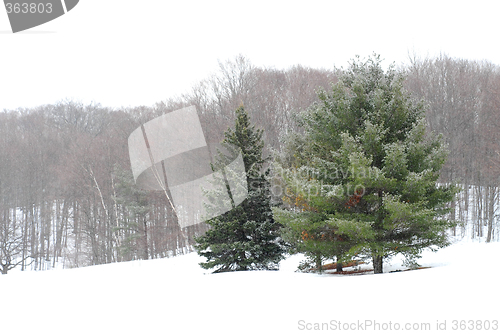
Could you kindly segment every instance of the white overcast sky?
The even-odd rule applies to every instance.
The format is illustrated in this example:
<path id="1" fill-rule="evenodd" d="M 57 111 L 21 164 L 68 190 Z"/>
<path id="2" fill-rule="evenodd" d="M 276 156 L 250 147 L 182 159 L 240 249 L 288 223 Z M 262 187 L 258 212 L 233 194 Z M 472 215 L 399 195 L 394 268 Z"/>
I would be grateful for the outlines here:
<path id="1" fill-rule="evenodd" d="M 389 62 L 407 62 L 409 52 L 425 57 L 445 53 L 453 57 L 490 61 L 500 66 L 500 31 L 499 18 L 500 1 L 401 1 L 292 1 L 288 1 L 136 0 L 81 0 L 74 9 L 58 19 L 21 33 L 12 34 L 5 9 L 0 6 L 0 110 L 28 107 L 70 99 L 86 103 L 93 101 L 112 107 L 147 105 L 187 92 L 196 83 L 217 70 L 218 60 L 232 59 L 239 54 L 246 56 L 254 65 L 279 68 L 300 64 L 305 66 L 329 68 L 344 66 L 356 55 L 367 56 L 374 52 L 378 53 Z"/>

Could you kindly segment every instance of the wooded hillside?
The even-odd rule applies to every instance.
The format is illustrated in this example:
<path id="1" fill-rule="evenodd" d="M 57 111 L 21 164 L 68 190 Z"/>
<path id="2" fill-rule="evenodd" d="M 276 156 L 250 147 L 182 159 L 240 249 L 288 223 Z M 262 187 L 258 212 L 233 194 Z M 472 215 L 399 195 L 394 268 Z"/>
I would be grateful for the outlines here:
<path id="1" fill-rule="evenodd" d="M 242 103 L 257 127 L 264 130 L 265 155 L 281 150 L 285 133 L 301 131 L 293 119 L 295 115 L 317 101 L 316 91 L 320 87 L 329 88 L 341 69 L 321 70 L 298 66 L 284 70 L 255 67 L 243 56 L 220 64 L 219 72 L 199 83 L 183 96 L 158 103 L 152 107 L 110 108 L 96 104 L 86 105 L 71 100 L 30 109 L 4 110 L 0 115 L 0 270 L 7 271 L 18 264 L 24 269 L 44 270 L 54 266 L 75 267 L 130 260 L 164 257 L 191 251 L 195 237 L 206 231 L 206 224 L 198 224 L 181 231 L 172 210 L 161 193 L 140 191 L 134 186 L 129 161 L 127 139 L 131 132 L 142 124 L 162 114 L 195 104 L 207 136 L 214 140 L 221 140 L 224 132 L 234 121 L 234 112 Z M 414 59 L 399 69 L 408 75 L 404 85 L 418 99 L 424 99 L 428 105 L 426 116 L 429 129 L 444 136 L 451 152 L 439 182 L 462 184 L 465 188 L 454 205 L 454 215 L 465 223 L 453 233 L 498 240 L 498 206 L 500 163 L 500 67 L 489 63 L 441 57 L 433 59 Z"/>

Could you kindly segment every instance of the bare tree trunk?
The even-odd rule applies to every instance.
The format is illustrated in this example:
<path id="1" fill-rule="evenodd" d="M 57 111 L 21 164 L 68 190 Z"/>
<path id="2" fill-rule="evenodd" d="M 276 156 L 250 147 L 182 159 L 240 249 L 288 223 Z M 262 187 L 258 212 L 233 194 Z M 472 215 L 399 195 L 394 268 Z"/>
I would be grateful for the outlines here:
<path id="1" fill-rule="evenodd" d="M 144 231 L 144 238 L 143 259 L 146 260 L 149 258 L 148 241 L 148 233 L 147 220 L 145 216 L 143 221 Z"/>
<path id="2" fill-rule="evenodd" d="M 495 215 L 495 204 L 498 192 L 496 187 L 490 186 L 489 210 L 488 215 L 488 221 L 487 236 L 486 241 L 487 243 L 491 242 L 493 229 L 493 223 Z"/>

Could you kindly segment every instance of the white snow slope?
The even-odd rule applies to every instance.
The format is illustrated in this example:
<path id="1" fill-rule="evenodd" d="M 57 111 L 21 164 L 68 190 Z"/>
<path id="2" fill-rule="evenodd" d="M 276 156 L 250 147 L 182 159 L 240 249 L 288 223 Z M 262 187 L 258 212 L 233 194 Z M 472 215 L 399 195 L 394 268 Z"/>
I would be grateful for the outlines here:
<path id="1" fill-rule="evenodd" d="M 282 262 L 280 271 L 272 272 L 265 271 L 211 274 L 197 266 L 202 259 L 195 253 L 167 259 L 111 264 L 84 268 L 35 272 L 13 271 L 7 275 L 0 276 L 0 333 L 274 333 L 335 332 L 360 333 L 383 332 L 467 333 L 500 332 L 499 281 L 499 265 L 500 243 L 458 242 L 435 253 L 425 252 L 419 264 L 433 268 L 395 273 L 388 272 L 401 268 L 401 259 L 394 259 L 384 267 L 385 274 L 349 276 L 308 274 L 294 272 L 301 256 L 294 256 Z"/>

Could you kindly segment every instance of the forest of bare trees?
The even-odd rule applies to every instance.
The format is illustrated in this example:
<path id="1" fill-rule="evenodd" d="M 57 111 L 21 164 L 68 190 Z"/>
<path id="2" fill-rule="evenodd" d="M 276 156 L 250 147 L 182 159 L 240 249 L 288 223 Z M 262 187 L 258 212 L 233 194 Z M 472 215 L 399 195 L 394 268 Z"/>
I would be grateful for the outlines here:
<path id="1" fill-rule="evenodd" d="M 427 120 L 429 129 L 437 133 L 442 133 L 449 146 L 450 154 L 442 172 L 441 182 L 461 184 L 463 189 L 453 207 L 455 217 L 463 223 L 459 232 L 452 231 L 471 238 L 485 237 L 487 241 L 498 240 L 498 213 L 500 174 L 500 68 L 490 63 L 456 59 L 444 55 L 434 59 L 412 59 L 411 64 L 406 68 L 408 72 L 407 87 L 418 99 L 424 99 L 428 105 Z"/>
<path id="2" fill-rule="evenodd" d="M 0 113 L 0 270 L 4 273 L 17 266 L 23 269 L 45 270 L 55 267 L 77 267 L 114 262 L 165 257 L 192 251 L 194 237 L 206 231 L 205 223 L 181 229 L 171 208 L 161 192 L 143 192 L 134 186 L 126 141 L 131 132 L 142 124 L 162 114 L 190 105 L 195 105 L 207 136 L 212 140 L 222 140 L 223 132 L 233 123 L 234 111 L 242 103 L 258 127 L 264 129 L 265 151 L 266 155 L 281 150 L 285 133 L 300 131 L 293 116 L 316 101 L 318 87 L 327 88 L 336 81 L 339 69 L 321 70 L 297 66 L 284 70 L 256 67 L 241 55 L 233 60 L 220 63 L 220 70 L 196 85 L 183 96 L 158 103 L 152 107 L 112 108 L 70 101 L 28 109 L 6 110 Z M 473 237 L 484 237 L 488 240 L 499 240 L 498 222 L 500 159 L 500 67 L 490 63 L 440 57 L 431 59 L 412 58 L 409 64 L 400 68 L 407 73 L 406 87 L 419 99 L 426 99 L 428 128 L 444 135 L 451 152 L 442 174 L 441 182 L 463 185 L 463 191 L 453 206 L 453 214 L 464 223 L 451 233 Z"/>

